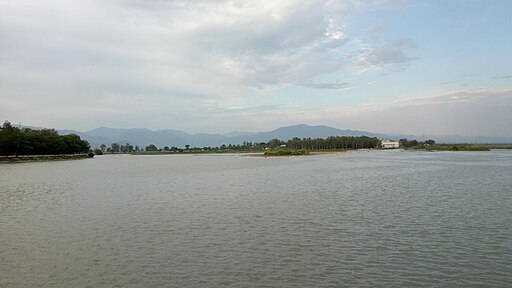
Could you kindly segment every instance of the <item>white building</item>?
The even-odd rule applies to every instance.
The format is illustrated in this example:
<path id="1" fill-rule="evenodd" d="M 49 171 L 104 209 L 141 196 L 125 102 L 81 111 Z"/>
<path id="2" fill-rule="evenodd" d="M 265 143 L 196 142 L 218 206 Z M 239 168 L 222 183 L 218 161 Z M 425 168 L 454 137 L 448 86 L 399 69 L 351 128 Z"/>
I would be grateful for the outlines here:
<path id="1" fill-rule="evenodd" d="M 386 149 L 400 148 L 399 147 L 400 145 L 398 141 L 394 141 L 384 140 L 382 141 L 381 142 L 381 148 Z"/>

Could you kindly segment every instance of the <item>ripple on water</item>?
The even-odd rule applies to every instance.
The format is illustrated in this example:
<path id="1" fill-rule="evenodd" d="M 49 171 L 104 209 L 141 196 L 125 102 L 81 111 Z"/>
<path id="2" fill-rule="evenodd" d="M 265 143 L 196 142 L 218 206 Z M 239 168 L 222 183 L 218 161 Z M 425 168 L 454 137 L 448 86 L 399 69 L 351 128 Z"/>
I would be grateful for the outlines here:
<path id="1" fill-rule="evenodd" d="M 397 287 L 442 286 L 481 286 L 506 287 L 511 285 L 512 249 L 512 213 L 509 208 L 512 203 L 512 156 L 511 152 L 467 153 L 435 153 L 387 151 L 324 156 L 270 159 L 226 156 L 168 157 L 98 157 L 92 160 L 0 166 L 0 287 L 198 287 L 286 287 L 393 286 Z"/>

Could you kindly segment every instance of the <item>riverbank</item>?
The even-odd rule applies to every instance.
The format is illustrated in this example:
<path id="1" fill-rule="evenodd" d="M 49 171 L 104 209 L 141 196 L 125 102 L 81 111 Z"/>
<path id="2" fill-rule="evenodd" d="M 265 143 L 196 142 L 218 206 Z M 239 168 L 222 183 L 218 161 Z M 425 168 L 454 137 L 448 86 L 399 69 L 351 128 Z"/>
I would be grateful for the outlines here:
<path id="1" fill-rule="evenodd" d="M 307 151 L 310 153 L 299 155 L 265 155 L 265 153 L 264 152 L 260 152 L 256 153 L 257 152 L 247 153 L 239 156 L 261 157 L 280 157 L 301 156 L 317 156 L 324 155 L 341 154 L 345 154 L 350 153 L 356 151 L 365 151 L 370 152 L 369 148 L 363 150 L 313 150 Z"/>
<path id="2" fill-rule="evenodd" d="M 0 156 L 0 163 L 12 163 L 27 162 L 50 161 L 74 160 L 93 158 L 87 154 L 60 154 L 58 155 L 21 155 L 16 157 L 12 156 L 6 157 L 8 156 Z"/>
<path id="3" fill-rule="evenodd" d="M 107 153 L 103 155 L 132 155 L 137 156 L 144 155 L 146 156 L 155 155 L 155 156 L 162 155 L 226 155 L 250 156 L 251 157 L 277 157 L 300 156 L 309 156 L 322 155 L 339 154 L 343 154 L 350 153 L 356 151 L 362 151 L 369 152 L 375 149 L 352 149 L 350 150 L 305 150 L 306 153 L 302 154 L 296 154 L 292 153 L 289 155 L 285 153 L 271 153 L 277 151 L 294 151 L 292 150 L 267 150 L 263 151 L 259 150 L 253 151 L 234 151 L 230 150 L 226 151 L 202 151 L 194 150 L 178 152 L 164 151 L 135 152 L 131 153 Z"/>

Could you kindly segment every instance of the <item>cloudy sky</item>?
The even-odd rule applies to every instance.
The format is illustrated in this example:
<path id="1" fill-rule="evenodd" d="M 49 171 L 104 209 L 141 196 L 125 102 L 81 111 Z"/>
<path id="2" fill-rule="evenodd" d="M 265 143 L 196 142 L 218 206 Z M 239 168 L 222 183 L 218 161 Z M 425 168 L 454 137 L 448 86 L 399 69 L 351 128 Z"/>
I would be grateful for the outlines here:
<path id="1" fill-rule="evenodd" d="M 0 119 L 22 124 L 84 131 L 101 126 L 126 128 L 133 127 L 156 129 L 173 128 L 193 132 L 264 131 L 299 123 L 328 125 L 343 129 L 356 129 L 385 133 L 485 136 L 512 136 L 512 1 L 482 1 L 290 0 L 253 1 L 189 0 L 0 0 Z"/>

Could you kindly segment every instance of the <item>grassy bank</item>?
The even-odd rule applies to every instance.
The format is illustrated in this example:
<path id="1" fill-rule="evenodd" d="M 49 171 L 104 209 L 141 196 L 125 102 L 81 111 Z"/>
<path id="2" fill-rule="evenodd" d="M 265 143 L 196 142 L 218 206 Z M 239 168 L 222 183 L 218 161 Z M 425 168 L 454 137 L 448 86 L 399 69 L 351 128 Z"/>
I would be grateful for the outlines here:
<path id="1" fill-rule="evenodd" d="M 490 151 L 492 147 L 492 149 L 497 149 L 490 146 L 486 146 L 466 145 L 434 145 L 430 146 L 422 145 L 420 146 L 415 146 L 407 149 L 425 150 L 430 151 Z"/>

